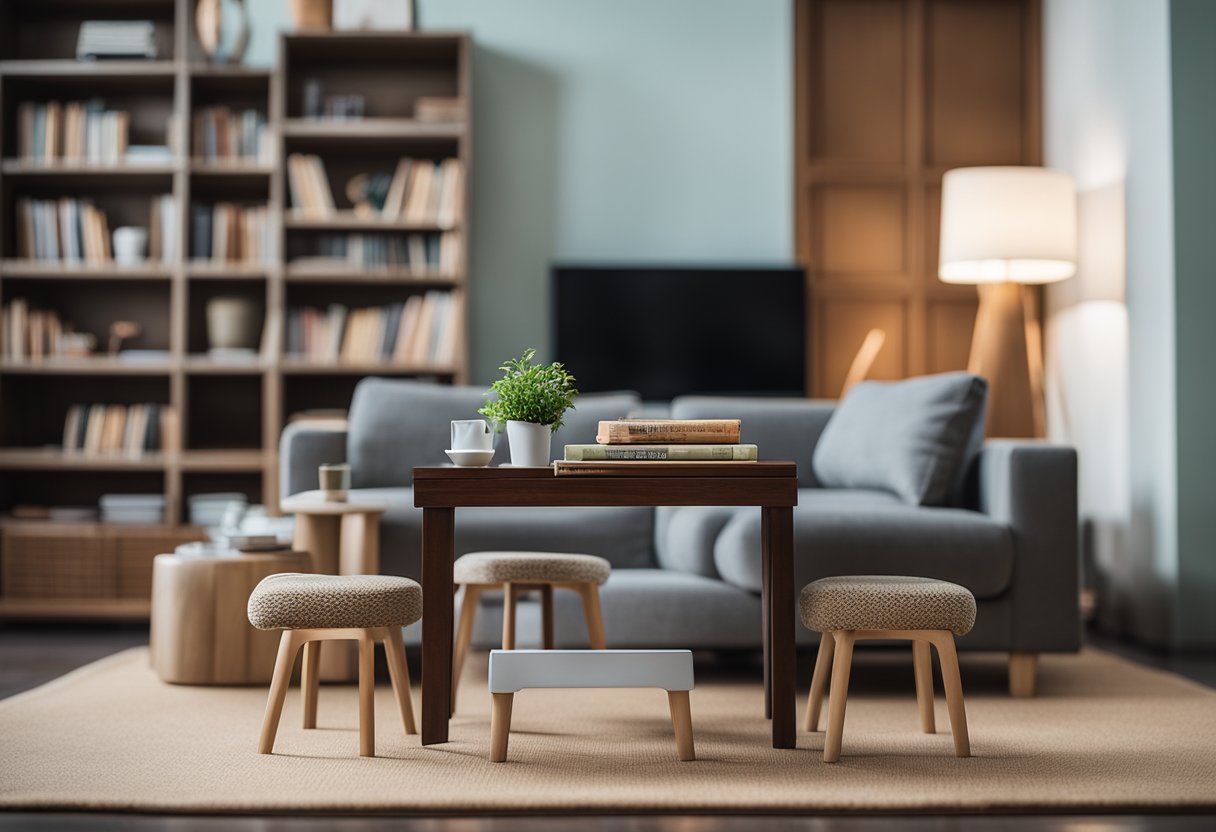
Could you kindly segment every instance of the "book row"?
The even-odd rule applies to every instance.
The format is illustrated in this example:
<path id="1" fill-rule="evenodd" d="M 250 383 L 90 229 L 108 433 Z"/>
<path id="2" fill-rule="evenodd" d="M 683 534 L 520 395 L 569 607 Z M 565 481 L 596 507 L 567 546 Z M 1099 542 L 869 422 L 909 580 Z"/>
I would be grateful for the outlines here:
<path id="1" fill-rule="evenodd" d="M 292 263 L 321 265 L 336 264 L 355 267 L 391 267 L 407 269 L 420 274 L 457 275 L 460 268 L 461 249 L 458 232 L 437 233 L 385 234 L 375 233 L 321 234 L 318 241 L 318 256 L 296 258 Z"/>
<path id="2" fill-rule="evenodd" d="M 175 407 L 154 403 L 130 405 L 114 404 L 76 404 L 68 409 L 63 430 L 63 451 L 90 454 L 118 454 L 133 458 L 169 447 L 175 447 L 178 427 Z"/>
<path id="3" fill-rule="evenodd" d="M 75 332 L 71 323 L 62 322 L 57 311 L 30 309 L 26 299 L 15 298 L 0 310 L 0 330 L 3 334 L 3 358 L 7 361 L 39 360 L 50 357 L 86 357 L 92 353 L 97 341 L 92 334 Z"/>
<path id="4" fill-rule="evenodd" d="M 105 210 L 95 206 L 90 199 L 64 198 L 56 199 L 19 198 L 16 203 L 18 257 L 42 261 L 60 261 L 73 264 L 104 264 L 112 261 L 111 229 Z M 149 213 L 148 244 L 148 259 L 168 262 L 175 257 L 175 235 L 172 231 L 175 215 L 175 203 L 172 195 L 158 195 L 151 198 Z"/>
<path id="5" fill-rule="evenodd" d="M 54 160 L 115 164 L 124 160 L 127 152 L 130 116 L 127 111 L 107 110 L 101 98 L 83 101 L 35 103 L 26 101 L 18 106 L 18 153 L 23 160 L 44 162 Z"/>
<path id="6" fill-rule="evenodd" d="M 456 361 L 462 312 L 460 299 L 451 292 L 432 291 L 412 296 L 405 302 L 373 307 L 350 309 L 337 303 L 326 308 L 298 307 L 288 309 L 287 354 L 313 360 L 352 362 L 387 362 L 407 366 L 449 366 Z"/>
<path id="7" fill-rule="evenodd" d="M 401 158 L 391 180 L 382 175 L 368 177 L 368 211 L 377 211 L 382 219 L 410 225 L 435 225 L 443 229 L 450 229 L 460 222 L 463 214 L 463 167 L 458 159 L 451 158 L 438 161 Z M 330 219 L 336 212 L 335 203 L 323 162 L 319 156 L 297 153 L 289 156 L 287 166 L 291 205 L 298 216 Z"/>
<path id="8" fill-rule="evenodd" d="M 242 161 L 269 164 L 273 162 L 273 145 L 271 141 L 265 116 L 256 110 L 250 109 L 237 112 L 226 106 L 215 106 L 201 109 L 195 112 L 193 120 L 193 145 L 195 157 L 210 163 Z"/>
<path id="9" fill-rule="evenodd" d="M 228 202 L 221 202 L 210 205 L 192 205 L 191 210 L 191 258 L 220 262 L 269 263 L 276 258 L 277 244 L 274 224 L 270 220 L 269 209 L 265 206 L 244 206 Z"/>

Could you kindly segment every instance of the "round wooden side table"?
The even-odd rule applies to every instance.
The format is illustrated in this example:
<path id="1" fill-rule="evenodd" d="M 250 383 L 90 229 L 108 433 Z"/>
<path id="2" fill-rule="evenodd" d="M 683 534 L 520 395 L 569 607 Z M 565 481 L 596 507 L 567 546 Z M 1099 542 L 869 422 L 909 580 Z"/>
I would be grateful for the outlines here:
<path id="1" fill-rule="evenodd" d="M 249 624 L 246 611 L 249 594 L 264 577 L 281 572 L 312 572 L 309 553 L 286 550 L 261 553 L 234 553 L 222 555 L 194 555 L 160 554 L 153 559 L 150 653 L 152 666 L 162 681 L 179 684 L 208 685 L 248 685 L 269 683 L 275 663 L 279 641 L 278 632 L 257 630 Z"/>

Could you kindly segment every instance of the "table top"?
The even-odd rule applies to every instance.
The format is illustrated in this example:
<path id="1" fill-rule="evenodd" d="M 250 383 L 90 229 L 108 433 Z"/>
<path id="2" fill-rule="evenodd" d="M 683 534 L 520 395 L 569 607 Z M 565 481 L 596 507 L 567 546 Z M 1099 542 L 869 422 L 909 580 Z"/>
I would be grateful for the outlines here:
<path id="1" fill-rule="evenodd" d="M 791 461 L 719 462 L 708 461 L 614 461 L 604 462 L 580 463 L 578 472 L 569 472 L 559 475 L 563 481 L 573 477 L 582 478 L 638 477 L 721 478 L 754 477 L 797 479 L 797 465 Z M 458 480 L 487 479 L 507 481 L 512 480 L 551 480 L 559 477 L 553 466 L 533 467 L 500 466 L 496 467 L 464 467 L 452 465 L 418 467 L 414 469 L 414 480 Z"/>
<path id="2" fill-rule="evenodd" d="M 289 514 L 305 514 L 328 515 L 384 513 L 387 509 L 387 504 L 361 495 L 356 491 L 349 492 L 348 501 L 342 502 L 326 500 L 320 490 L 310 490 L 286 497 L 280 501 L 280 510 Z"/>

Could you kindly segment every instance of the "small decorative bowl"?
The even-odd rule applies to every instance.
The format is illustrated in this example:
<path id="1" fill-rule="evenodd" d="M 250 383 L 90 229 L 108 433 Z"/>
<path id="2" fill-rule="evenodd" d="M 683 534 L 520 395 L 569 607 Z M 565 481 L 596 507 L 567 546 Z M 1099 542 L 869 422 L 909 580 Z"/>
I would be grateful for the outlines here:
<path id="1" fill-rule="evenodd" d="M 495 453 L 494 449 L 486 450 L 455 450 L 449 449 L 444 451 L 455 465 L 462 467 L 484 467 L 489 464 Z"/>

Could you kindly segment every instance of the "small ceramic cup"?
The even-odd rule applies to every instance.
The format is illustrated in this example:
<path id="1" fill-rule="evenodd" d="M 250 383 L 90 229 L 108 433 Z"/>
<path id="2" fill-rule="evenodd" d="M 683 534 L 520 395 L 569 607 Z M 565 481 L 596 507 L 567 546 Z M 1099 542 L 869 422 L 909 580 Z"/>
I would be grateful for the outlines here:
<path id="1" fill-rule="evenodd" d="M 324 500 L 332 502 L 346 502 L 351 480 L 351 470 L 349 464 L 343 463 L 327 463 L 319 465 L 319 484 Z"/>
<path id="2" fill-rule="evenodd" d="M 487 422 L 483 419 L 475 419 L 471 420 L 452 420 L 451 425 L 451 450 L 464 451 L 469 450 L 488 451 L 493 449 L 493 434 L 490 430 Z"/>
<path id="3" fill-rule="evenodd" d="M 113 231 L 112 238 L 114 258 L 117 264 L 125 266 L 133 266 L 142 264 L 145 260 L 148 240 L 148 233 L 145 228 L 128 226 L 118 228 Z"/>

